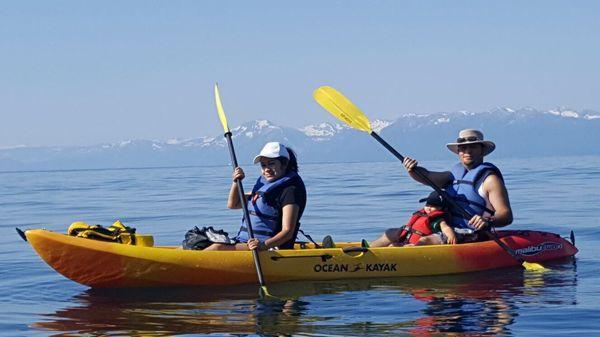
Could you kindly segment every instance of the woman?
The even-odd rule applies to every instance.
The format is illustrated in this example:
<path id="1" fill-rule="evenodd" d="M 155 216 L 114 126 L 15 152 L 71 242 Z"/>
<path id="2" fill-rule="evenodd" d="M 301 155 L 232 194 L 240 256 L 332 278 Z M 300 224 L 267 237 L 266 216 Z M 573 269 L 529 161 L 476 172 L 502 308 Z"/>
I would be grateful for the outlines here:
<path id="1" fill-rule="evenodd" d="M 252 193 L 248 194 L 246 202 L 255 239 L 250 239 L 245 218 L 242 219 L 242 224 L 236 238 L 237 243 L 233 245 L 215 243 L 204 250 L 246 250 L 250 249 L 267 250 L 273 248 L 288 249 L 293 247 L 299 228 L 299 221 L 303 213 L 306 203 L 306 190 L 303 182 L 298 173 L 298 167 L 295 153 L 284 145 L 277 142 L 270 142 L 265 145 L 259 154 L 254 159 L 254 164 L 261 163 L 261 175 L 252 189 Z M 233 180 L 228 197 L 227 207 L 231 209 L 243 208 L 237 189 L 236 181 L 245 179 L 245 175 L 241 167 L 236 167 L 232 175 Z"/>

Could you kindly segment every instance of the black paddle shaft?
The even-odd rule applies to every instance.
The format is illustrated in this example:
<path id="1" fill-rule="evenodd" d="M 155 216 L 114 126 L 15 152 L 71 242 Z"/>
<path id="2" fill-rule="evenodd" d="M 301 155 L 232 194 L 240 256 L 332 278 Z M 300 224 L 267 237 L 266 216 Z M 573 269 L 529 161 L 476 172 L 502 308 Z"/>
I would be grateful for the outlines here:
<path id="1" fill-rule="evenodd" d="M 424 173 L 424 169 L 420 167 L 414 167 L 414 172 L 439 194 L 443 196 L 446 200 L 454 209 L 459 211 L 465 219 L 470 219 L 473 217 L 469 212 L 459 205 L 451 198 L 447 194 L 447 193 L 440 188 L 429 179 Z M 499 238 L 489 230 L 484 230 L 487 236 L 493 240 L 514 258 L 522 264 L 524 263 L 524 260 L 511 248 L 498 239 Z M 375 132 L 371 132 L 370 135 L 374 138 L 397 158 L 403 163 L 404 159 L 405 158 Z"/>
<path id="2" fill-rule="evenodd" d="M 445 198 L 453 208 L 460 212 L 465 218 L 469 219 L 473 216 L 463 208 L 458 205 L 454 200 L 447 195 L 447 193 L 440 188 L 429 179 L 424 173 L 424 169 L 420 167 L 415 167 L 413 170 L 417 176 L 426 182 L 426 184 L 433 188 L 437 192 Z M 375 132 L 371 132 L 370 135 L 374 138 L 397 158 L 402 162 L 404 161 L 404 157 L 398 152 Z"/>
<path id="3" fill-rule="evenodd" d="M 245 220 L 246 221 L 250 238 L 254 238 L 254 234 L 252 228 L 247 207 L 247 205 L 244 201 L 246 200 L 244 189 L 242 184 L 240 180 L 236 180 L 237 187 L 240 200 L 240 205 L 241 203 L 243 209 Z M 234 171 L 238 166 L 237 158 L 236 157 L 235 152 L 231 138 L 231 132 L 229 132 L 224 135 L 226 136 L 228 145 L 232 163 L 234 167 L 233 166 Z"/>
<path id="4" fill-rule="evenodd" d="M 248 210 L 246 200 L 245 194 L 241 180 L 236 180 L 237 187 L 239 199 L 242 206 L 245 221 L 250 238 L 254 238 L 254 235 Z M 226 137 L 229 149 L 232 165 L 233 163 L 233 169 L 237 168 L 238 164 L 233 145 L 231 137 L 232 136 L 231 132 L 228 132 L 223 135 Z M 265 287 L 260 261 L 257 250 L 252 250 L 253 256 L 254 261 L 260 285 Z"/>

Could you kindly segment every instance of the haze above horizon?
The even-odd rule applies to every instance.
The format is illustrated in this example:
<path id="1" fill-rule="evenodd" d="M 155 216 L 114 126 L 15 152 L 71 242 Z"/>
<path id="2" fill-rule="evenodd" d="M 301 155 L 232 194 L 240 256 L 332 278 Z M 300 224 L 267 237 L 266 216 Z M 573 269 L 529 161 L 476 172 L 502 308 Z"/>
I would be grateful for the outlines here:
<path id="1" fill-rule="evenodd" d="M 24 145 L 88 145 L 131 138 L 150 139 L 189 138 L 218 134 L 222 131 L 214 106 L 212 86 L 218 81 L 230 125 L 238 125 L 250 120 L 267 119 L 281 125 L 296 127 L 334 120 L 312 100 L 312 91 L 322 85 L 332 85 L 346 94 L 372 118 L 393 119 L 402 114 L 465 110 L 484 111 L 496 106 L 551 108 L 559 106 L 600 111 L 600 100 L 596 94 L 600 48 L 598 41 L 600 3 L 592 1 L 568 2 L 548 1 L 458 2 L 380 1 L 371 3 L 355 1 L 331 2 L 306 1 L 298 3 L 267 1 L 248 2 L 146 1 L 108 2 L 36 1 L 4 3 L 0 11 L 0 114 L 0 147 Z"/>

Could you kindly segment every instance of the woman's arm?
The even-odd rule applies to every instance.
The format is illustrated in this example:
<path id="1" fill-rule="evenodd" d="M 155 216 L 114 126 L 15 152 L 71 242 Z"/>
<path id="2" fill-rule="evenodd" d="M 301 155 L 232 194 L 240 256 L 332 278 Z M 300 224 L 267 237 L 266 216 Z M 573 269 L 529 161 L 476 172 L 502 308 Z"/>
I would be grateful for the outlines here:
<path id="1" fill-rule="evenodd" d="M 263 242 L 258 246 L 259 250 L 268 250 L 268 249 L 280 246 L 292 239 L 294 234 L 298 218 L 300 207 L 296 204 L 287 204 L 282 209 L 282 230 L 273 237 L 268 239 Z M 253 242 L 251 246 L 249 240 L 249 248 L 253 249 L 257 244 Z"/>
<path id="2" fill-rule="evenodd" d="M 237 180 L 241 181 L 244 179 L 245 175 L 243 171 L 240 167 L 236 167 L 232 174 L 233 181 L 230 188 L 227 204 L 228 209 L 238 209 L 243 207 L 240 202 L 239 195 L 237 188 Z M 251 194 L 246 194 L 247 199 Z"/>

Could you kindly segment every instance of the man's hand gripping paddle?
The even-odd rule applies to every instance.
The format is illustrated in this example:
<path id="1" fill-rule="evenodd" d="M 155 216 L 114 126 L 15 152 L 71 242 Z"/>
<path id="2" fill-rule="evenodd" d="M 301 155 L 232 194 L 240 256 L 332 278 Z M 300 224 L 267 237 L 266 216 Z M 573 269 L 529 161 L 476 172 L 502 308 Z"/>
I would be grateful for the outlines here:
<path id="1" fill-rule="evenodd" d="M 328 86 L 322 86 L 315 90 L 313 94 L 315 100 L 327 111 L 351 127 L 369 134 L 374 138 L 397 158 L 402 162 L 405 158 L 375 132 L 371 129 L 371 124 L 367 116 L 354 104 L 342 94 L 333 88 Z M 516 260 L 527 270 L 547 270 L 543 266 L 537 263 L 527 262 L 522 258 L 512 249 L 500 240 L 495 234 L 490 231 L 486 231 L 488 236 L 493 239 L 496 243 Z M 446 199 L 452 207 L 462 213 L 465 218 L 469 219 L 473 216 L 459 205 L 428 178 L 423 169 L 419 167 L 415 167 L 414 172 L 424 181 L 437 192 L 446 197 Z"/>

